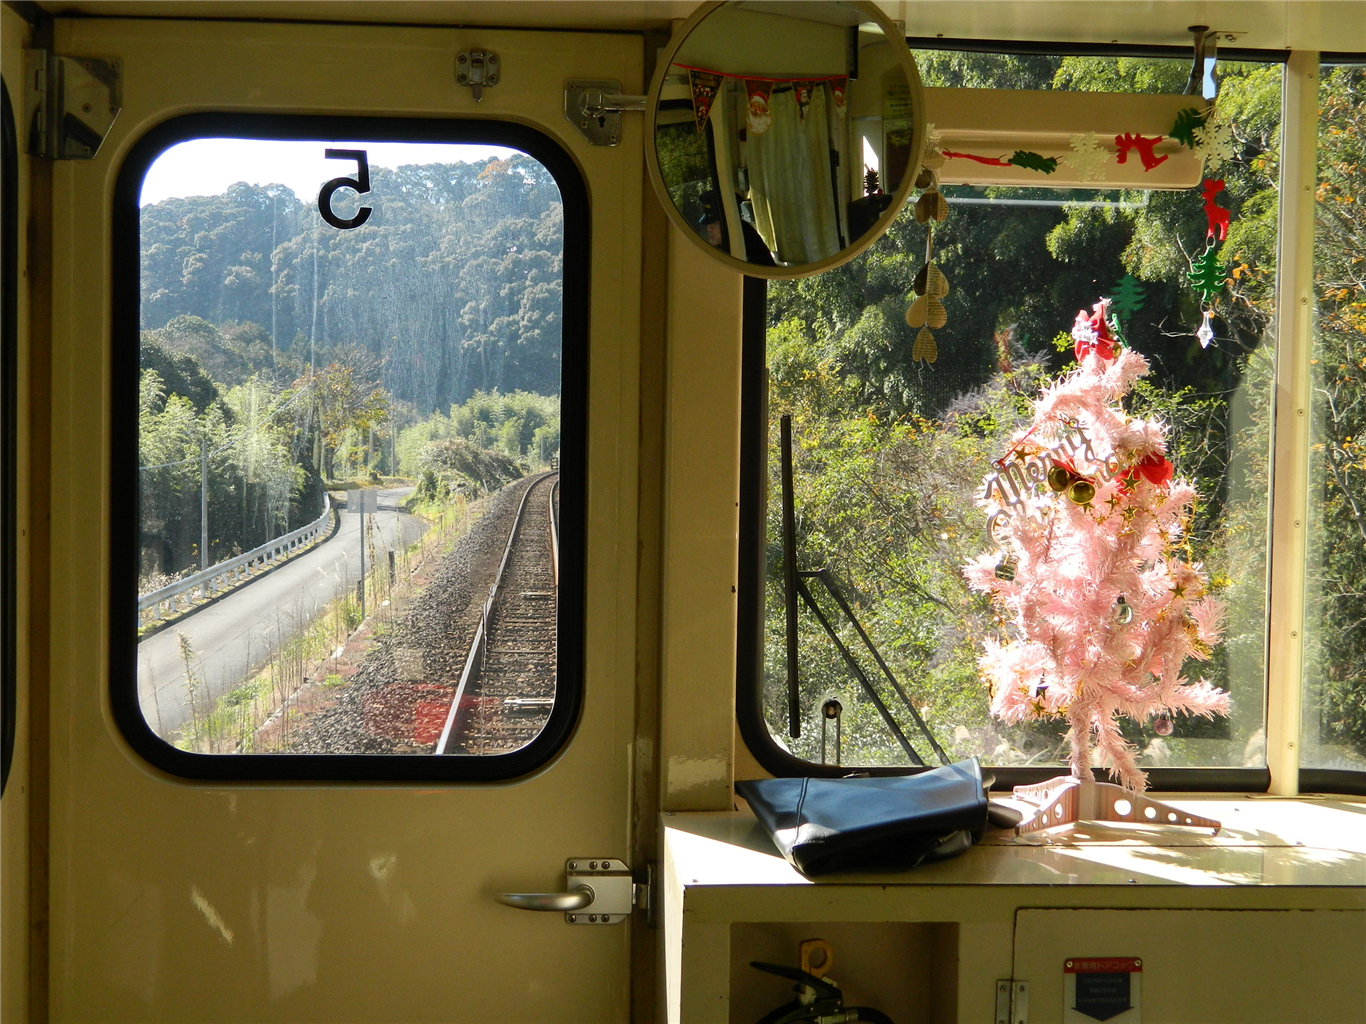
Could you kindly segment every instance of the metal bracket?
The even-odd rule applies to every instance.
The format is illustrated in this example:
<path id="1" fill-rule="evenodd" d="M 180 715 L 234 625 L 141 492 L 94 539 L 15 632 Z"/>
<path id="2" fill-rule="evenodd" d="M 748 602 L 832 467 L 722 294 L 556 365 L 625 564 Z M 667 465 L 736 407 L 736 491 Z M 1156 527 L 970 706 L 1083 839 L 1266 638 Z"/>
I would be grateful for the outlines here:
<path id="1" fill-rule="evenodd" d="M 456 61 L 456 80 L 458 84 L 470 86 L 476 102 L 482 101 L 482 88 L 496 86 L 500 79 L 501 65 L 498 55 L 492 51 L 472 50 L 459 52 Z"/>
<path id="2" fill-rule="evenodd" d="M 622 860 L 572 858 L 566 862 L 566 888 L 571 891 L 581 886 L 587 886 L 592 892 L 592 900 L 584 907 L 564 914 L 569 924 L 621 924 L 631 914 L 636 902 L 636 887 L 629 868 Z"/>
<path id="3" fill-rule="evenodd" d="M 621 138 L 621 111 L 642 111 L 646 109 L 647 96 L 622 95 L 620 82 L 615 80 L 574 80 L 566 82 L 564 108 L 566 118 L 575 125 L 593 146 L 617 146 Z"/>
<path id="4" fill-rule="evenodd" d="M 90 57 L 57 55 L 43 49 L 25 49 L 25 123 L 27 127 L 27 151 L 31 156 L 55 159 L 93 159 L 121 109 L 121 60 Z"/>
<path id="5" fill-rule="evenodd" d="M 1188 27 L 1194 38 L 1194 53 L 1192 66 L 1184 93 L 1188 95 L 1200 95 L 1207 101 L 1212 103 L 1216 99 L 1218 91 L 1217 66 L 1217 45 L 1220 31 L 1211 31 L 1208 26 L 1198 25 Z"/>

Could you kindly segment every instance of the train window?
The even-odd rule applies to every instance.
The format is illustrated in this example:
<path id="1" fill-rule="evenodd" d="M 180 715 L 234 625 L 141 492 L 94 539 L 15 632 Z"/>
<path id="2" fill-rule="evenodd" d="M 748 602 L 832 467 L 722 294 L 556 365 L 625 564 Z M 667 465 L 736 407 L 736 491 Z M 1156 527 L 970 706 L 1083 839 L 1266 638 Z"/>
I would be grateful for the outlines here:
<path id="1" fill-rule="evenodd" d="M 766 371 L 752 355 L 746 395 L 753 440 L 746 456 L 756 523 L 755 588 L 751 592 L 754 696 L 740 702 L 741 727 L 754 753 L 774 772 L 819 772 L 818 764 L 896 769 L 976 754 L 1015 782 L 1054 774 L 1067 757 L 1066 720 L 1043 718 L 1009 726 L 993 718 L 978 666 L 984 640 L 997 630 L 990 606 L 967 588 L 961 567 L 991 546 L 978 500 L 984 476 L 1027 415 L 1042 381 L 1073 361 L 1069 330 L 1078 311 L 1112 296 L 1128 342 L 1151 362 L 1153 372 L 1135 391 L 1136 406 L 1171 424 L 1170 453 L 1179 473 L 1195 482 L 1200 494 L 1186 539 L 1228 608 L 1224 640 L 1194 672 L 1232 693 L 1232 714 L 1213 719 L 1179 716 L 1158 726 L 1125 725 L 1126 736 L 1161 785 L 1211 785 L 1211 777 L 1184 770 L 1215 767 L 1230 785 L 1266 785 L 1264 725 L 1268 596 L 1269 480 L 1274 380 L 1273 308 L 1282 65 L 1221 60 L 1220 104 L 1233 125 L 1233 155 L 1221 170 L 1234 219 L 1218 256 L 1233 268 L 1231 286 L 1217 302 L 1213 341 L 1206 349 L 1196 335 L 1203 318 L 1186 276 L 1208 230 L 1200 192 L 944 187 L 950 214 L 934 232 L 935 261 L 950 283 L 936 362 L 917 361 L 916 331 L 905 322 L 912 281 L 924 260 L 927 237 L 909 208 L 884 238 L 849 266 L 804 281 L 768 284 L 764 321 Z M 1189 71 L 1189 59 L 1021 55 L 933 51 L 915 53 L 925 85 L 1180 93 Z M 804 588 L 792 636 L 785 599 L 780 462 L 781 421 L 790 416 L 796 564 Z M 786 673 L 791 638 L 798 652 L 795 688 Z"/>
<path id="2" fill-rule="evenodd" d="M 1366 152 L 1366 64 L 1323 64 L 1319 87 L 1318 202 L 1314 248 L 1317 315 L 1311 366 L 1311 459 L 1306 569 L 1305 688 L 1302 721 L 1302 765 L 1316 772 L 1366 772 L 1366 684 L 1360 667 L 1366 662 L 1366 454 L 1366 252 L 1366 209 L 1362 209 Z"/>
<path id="3" fill-rule="evenodd" d="M 564 744 L 578 715 L 587 225 L 584 189 L 566 154 L 541 134 L 514 125 L 199 115 L 170 122 L 143 139 L 121 173 L 116 218 L 116 443 L 112 686 L 119 723 L 144 756 L 179 773 L 207 777 L 390 778 L 504 778 L 535 768 Z"/>

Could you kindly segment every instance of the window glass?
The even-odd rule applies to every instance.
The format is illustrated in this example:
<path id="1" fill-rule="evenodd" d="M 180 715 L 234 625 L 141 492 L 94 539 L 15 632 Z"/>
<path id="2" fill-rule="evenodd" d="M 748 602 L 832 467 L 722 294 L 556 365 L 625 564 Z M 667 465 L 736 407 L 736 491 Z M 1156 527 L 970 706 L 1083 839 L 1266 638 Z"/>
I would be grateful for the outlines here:
<path id="1" fill-rule="evenodd" d="M 976 754 L 998 766 L 1053 766 L 1067 761 L 1066 721 L 1042 719 L 1008 727 L 993 718 L 977 662 L 987 639 L 1004 635 L 986 600 L 968 589 L 961 567 L 991 547 L 978 498 L 993 461 L 1002 457 L 1045 380 L 1073 363 L 1071 328 L 1078 311 L 1111 296 L 1128 342 L 1151 362 L 1153 372 L 1133 391 L 1130 412 L 1165 418 L 1175 470 L 1200 492 L 1185 539 L 1227 608 L 1224 637 L 1207 662 L 1187 661 L 1184 674 L 1231 691 L 1233 712 L 1226 718 L 1175 717 L 1171 729 L 1122 721 L 1143 767 L 1264 766 L 1264 698 L 1275 256 L 1281 69 L 1279 65 L 1222 62 L 1219 108 L 1233 126 L 1233 150 L 1219 203 L 1233 210 L 1227 238 L 1214 249 L 1232 279 L 1214 301 L 1213 343 L 1200 345 L 1201 301 L 1187 280 L 1192 258 L 1204 251 L 1208 226 L 1199 191 L 1136 191 L 946 186 L 949 216 L 934 232 L 934 258 L 950 284 L 935 363 L 914 360 L 916 331 L 905 322 L 914 278 L 925 262 L 926 233 L 909 208 L 862 258 L 819 277 L 769 285 L 767 311 L 768 425 L 762 713 L 773 742 L 808 761 L 894 767 Z M 916 52 L 925 85 L 1181 93 L 1190 61 Z M 813 599 L 797 603 L 799 667 L 795 696 L 789 688 L 781 531 L 780 418 L 792 421 L 797 566 Z"/>
<path id="2" fill-rule="evenodd" d="M 302 135 L 294 138 L 192 138 L 160 151 L 141 180 L 138 220 L 140 291 L 136 393 L 137 525 L 121 539 L 137 551 L 137 705 L 151 733 L 182 751 L 202 755 L 275 754 L 502 755 L 524 749 L 543 732 L 560 697 L 558 663 L 565 206 L 556 178 L 539 159 L 507 145 Z"/>
<path id="3" fill-rule="evenodd" d="M 1313 768 L 1366 770 L 1366 680 L 1360 667 L 1366 663 L 1366 209 L 1366 65 L 1323 65 L 1320 81 L 1317 211 L 1314 256 L 1315 287 L 1318 301 L 1311 373 L 1311 467 L 1306 569 L 1305 702 L 1302 723 L 1302 765 Z"/>

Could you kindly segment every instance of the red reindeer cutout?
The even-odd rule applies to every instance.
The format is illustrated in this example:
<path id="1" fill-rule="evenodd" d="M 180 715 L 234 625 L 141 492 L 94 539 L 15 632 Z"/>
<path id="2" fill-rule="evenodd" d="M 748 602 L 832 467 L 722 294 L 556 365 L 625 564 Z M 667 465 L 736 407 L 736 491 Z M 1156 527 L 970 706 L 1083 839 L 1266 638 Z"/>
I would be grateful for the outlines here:
<path id="1" fill-rule="evenodd" d="M 1218 241 L 1225 241 L 1230 218 L 1230 211 L 1216 204 L 1215 199 L 1216 194 L 1224 189 L 1225 183 L 1223 179 L 1205 179 L 1202 183 L 1202 192 L 1208 227 L 1207 236 L 1215 236 Z"/>
<path id="2" fill-rule="evenodd" d="M 1140 134 L 1125 133 L 1114 138 L 1118 151 L 1116 162 L 1120 164 L 1126 163 L 1131 148 L 1137 150 L 1145 171 L 1151 170 L 1168 159 L 1167 155 L 1156 156 L 1153 148 L 1165 138 L 1160 135 L 1150 138 L 1145 137 Z"/>

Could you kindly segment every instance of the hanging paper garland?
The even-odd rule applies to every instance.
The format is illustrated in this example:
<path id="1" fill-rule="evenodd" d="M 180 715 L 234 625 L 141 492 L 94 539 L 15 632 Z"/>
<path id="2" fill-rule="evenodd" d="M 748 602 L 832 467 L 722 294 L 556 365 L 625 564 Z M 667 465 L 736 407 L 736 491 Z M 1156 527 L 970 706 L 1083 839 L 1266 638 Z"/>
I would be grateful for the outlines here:
<path id="1" fill-rule="evenodd" d="M 1145 171 L 1150 171 L 1168 159 L 1167 155 L 1157 156 L 1153 148 L 1165 138 L 1160 135 L 1150 138 L 1137 134 L 1127 132 L 1114 137 L 1118 151 L 1116 161 L 1119 165 L 1126 163 L 1131 150 L 1137 150 Z"/>
<path id="2" fill-rule="evenodd" d="M 1016 166 L 1040 171 L 1046 174 L 1054 174 L 1058 165 L 1058 158 L 1044 157 L 1037 153 L 1018 150 L 1009 158 L 986 157 L 973 154 L 944 150 L 939 151 L 943 157 L 950 158 L 966 159 L 990 166 L 1005 167 Z"/>
<path id="3" fill-rule="evenodd" d="M 908 326 L 919 329 L 913 344 L 911 355 L 914 362 L 934 363 L 937 359 L 937 347 L 932 331 L 942 328 L 947 323 L 947 312 L 941 300 L 949 293 L 949 284 L 943 273 L 933 262 L 933 225 L 947 218 L 948 204 L 939 189 L 937 177 L 932 170 L 925 169 L 917 179 L 916 184 L 926 189 L 917 201 L 914 211 L 917 221 L 927 226 L 925 265 L 918 272 L 913 283 L 913 292 L 918 296 L 907 310 L 906 319 Z"/>
<path id="4" fill-rule="evenodd" d="M 745 79 L 745 85 L 748 97 L 746 120 L 746 126 L 749 133 L 756 135 L 766 132 L 773 123 L 773 118 L 768 105 L 774 84 L 771 80 Z"/>
<path id="5" fill-rule="evenodd" d="M 723 76 L 712 73 L 688 68 L 694 113 L 698 134 L 704 131 L 714 99 L 723 81 Z"/>
<path id="6" fill-rule="evenodd" d="M 1204 124 L 1207 113 L 1194 108 L 1187 108 L 1178 112 L 1176 121 L 1168 133 L 1169 136 L 1188 148 L 1195 149 L 1197 145 L 1195 133 Z"/>
<path id="7" fill-rule="evenodd" d="M 1214 179 L 1206 178 L 1202 183 L 1202 193 L 1205 213 L 1207 220 L 1207 238 L 1214 238 L 1218 241 L 1225 241 L 1232 212 L 1214 202 L 1216 194 L 1224 189 L 1225 183 L 1223 179 Z"/>
<path id="8" fill-rule="evenodd" d="M 1098 137 L 1094 131 L 1070 136 L 1069 143 L 1072 153 L 1063 158 L 1063 162 L 1073 169 L 1081 181 L 1104 180 L 1106 176 L 1104 168 L 1109 159 L 1109 152 L 1100 148 Z"/>
<path id="9" fill-rule="evenodd" d="M 1203 125 L 1193 131 L 1194 151 L 1203 160 L 1205 174 L 1211 174 L 1232 158 L 1236 149 L 1231 124 L 1216 108 L 1206 116 Z"/>
<path id="10" fill-rule="evenodd" d="M 1142 309 L 1145 299 L 1145 292 L 1138 280 L 1127 272 L 1116 284 L 1113 294 L 1109 297 L 1116 315 L 1126 320 Z"/>
<path id="11" fill-rule="evenodd" d="M 1223 288 L 1229 276 L 1229 271 L 1226 265 L 1219 262 L 1212 242 L 1207 249 L 1192 262 L 1188 280 L 1194 290 L 1200 293 L 1204 304 L 1208 305 Z"/>

